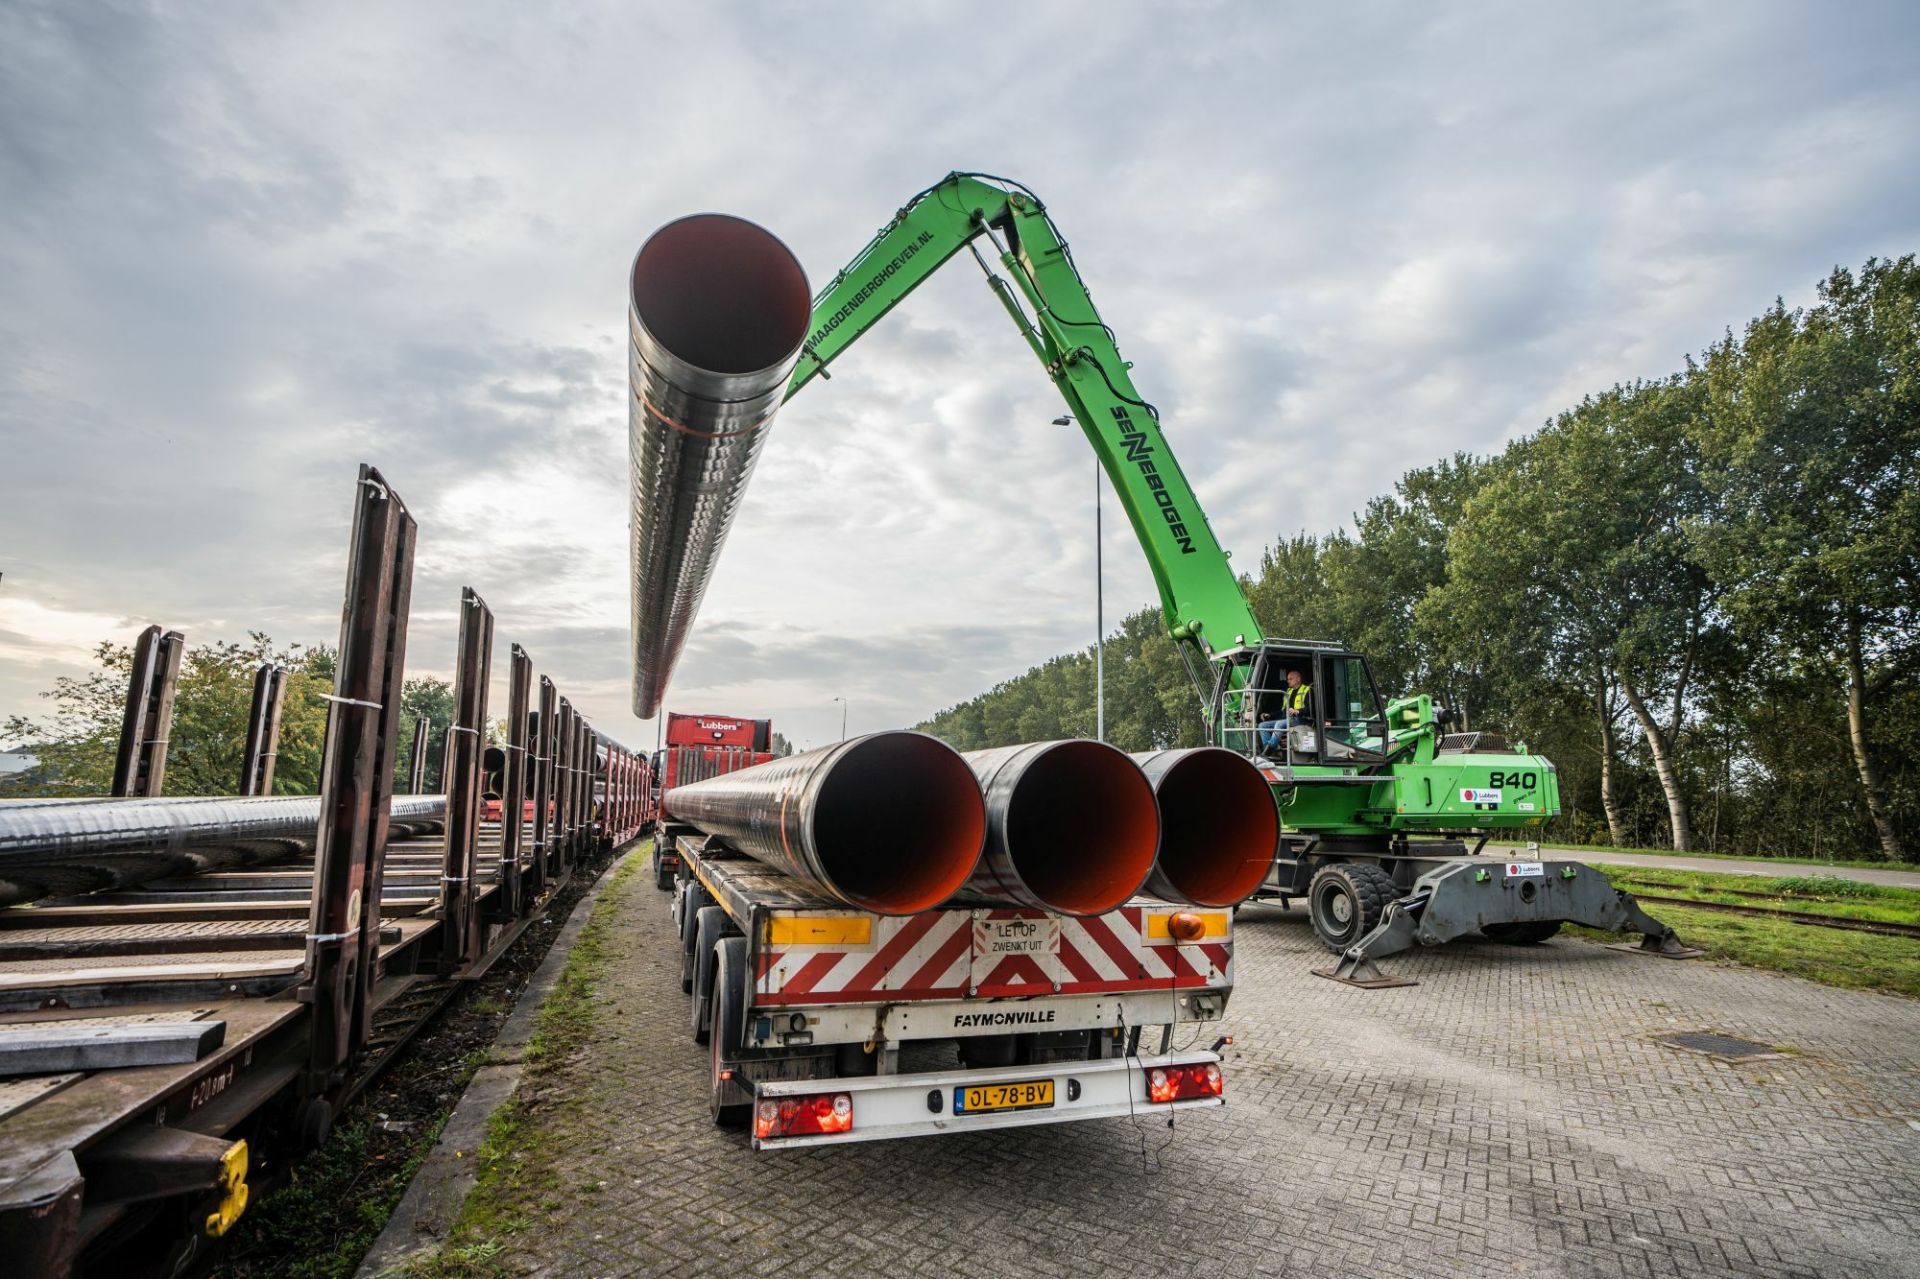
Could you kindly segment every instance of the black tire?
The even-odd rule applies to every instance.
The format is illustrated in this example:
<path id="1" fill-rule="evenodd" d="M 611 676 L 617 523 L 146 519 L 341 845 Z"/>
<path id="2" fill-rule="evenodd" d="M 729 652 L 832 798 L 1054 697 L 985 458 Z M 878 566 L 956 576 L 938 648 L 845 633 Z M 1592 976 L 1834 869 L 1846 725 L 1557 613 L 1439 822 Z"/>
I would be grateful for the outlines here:
<path id="1" fill-rule="evenodd" d="M 653 853 L 654 873 L 654 881 L 657 888 L 663 891 L 670 891 L 674 885 L 674 876 L 672 870 L 666 865 L 664 857 L 657 845 Z"/>
<path id="2" fill-rule="evenodd" d="M 1368 863 L 1343 862 L 1323 866 L 1313 877 L 1308 890 L 1309 914 L 1316 937 L 1331 951 L 1343 952 L 1371 932 L 1378 923 L 1387 905 L 1398 897 L 1399 893 L 1391 875 L 1378 866 Z"/>
<path id="3" fill-rule="evenodd" d="M 723 1062 L 737 1055 L 743 1030 L 746 999 L 746 983 L 749 963 L 747 941 L 744 937 L 724 937 L 719 943 L 715 954 L 714 1009 L 711 1032 L 710 1113 L 716 1125 L 725 1128 L 744 1128 L 751 1117 L 752 1103 L 734 1102 L 723 1103 L 719 1074 Z"/>
<path id="4" fill-rule="evenodd" d="M 1534 945 L 1545 941 L 1556 935 L 1562 928 L 1563 921 L 1554 920 L 1550 921 L 1523 921 L 1482 925 L 1481 933 L 1490 940 L 1509 945 Z"/>
<path id="5" fill-rule="evenodd" d="M 681 989 L 689 994 L 693 988 L 695 929 L 699 910 L 713 905 L 712 899 L 703 886 L 696 881 L 689 881 L 679 901 L 680 910 L 679 923 L 682 959 L 681 974 Z"/>
<path id="6" fill-rule="evenodd" d="M 695 1043 L 706 1045 L 709 1041 L 712 1013 L 716 951 L 729 922 L 724 910 L 717 906 L 706 906 L 697 913 L 695 928 L 690 1018 L 690 1025 Z"/>

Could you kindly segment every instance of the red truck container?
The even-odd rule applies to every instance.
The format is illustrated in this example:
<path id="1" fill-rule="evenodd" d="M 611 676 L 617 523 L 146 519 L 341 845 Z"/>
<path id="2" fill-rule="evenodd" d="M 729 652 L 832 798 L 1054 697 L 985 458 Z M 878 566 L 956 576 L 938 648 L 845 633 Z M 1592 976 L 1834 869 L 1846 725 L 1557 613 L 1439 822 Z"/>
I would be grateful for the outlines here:
<path id="1" fill-rule="evenodd" d="M 673 786 L 695 782 L 773 760 L 771 719 L 751 719 L 734 716 L 669 712 L 666 717 L 663 748 L 656 754 L 652 772 L 656 789 L 649 813 L 658 815 L 660 795 Z M 656 883 L 663 889 L 671 886 L 679 867 L 679 854 L 673 841 L 662 841 L 654 853 Z"/>

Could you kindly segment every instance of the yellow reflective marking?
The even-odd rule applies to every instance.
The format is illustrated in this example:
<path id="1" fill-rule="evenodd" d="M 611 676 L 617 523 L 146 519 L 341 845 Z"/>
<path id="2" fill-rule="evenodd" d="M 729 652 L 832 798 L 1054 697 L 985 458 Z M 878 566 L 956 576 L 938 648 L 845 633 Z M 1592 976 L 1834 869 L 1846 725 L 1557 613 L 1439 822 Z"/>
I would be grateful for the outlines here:
<path id="1" fill-rule="evenodd" d="M 776 945 L 809 945 L 824 944 L 865 945 L 871 941 L 872 918 L 862 916 L 799 916 L 777 915 L 769 918 L 766 926 L 768 943 Z"/>
<path id="2" fill-rule="evenodd" d="M 249 1189 L 246 1179 L 249 1168 L 249 1151 L 245 1140 L 235 1141 L 221 1157 L 221 1182 L 217 1189 L 222 1199 L 204 1221 L 204 1232 L 211 1237 L 223 1237 L 244 1213 L 249 1199 Z"/>
<path id="3" fill-rule="evenodd" d="M 1197 915 L 1205 924 L 1204 937 L 1223 937 L 1227 934 L 1229 914 L 1225 912 L 1191 911 L 1186 913 Z M 1173 912 L 1147 914 L 1146 919 L 1146 938 L 1151 939 L 1166 939 L 1170 937 L 1168 922 Z"/>

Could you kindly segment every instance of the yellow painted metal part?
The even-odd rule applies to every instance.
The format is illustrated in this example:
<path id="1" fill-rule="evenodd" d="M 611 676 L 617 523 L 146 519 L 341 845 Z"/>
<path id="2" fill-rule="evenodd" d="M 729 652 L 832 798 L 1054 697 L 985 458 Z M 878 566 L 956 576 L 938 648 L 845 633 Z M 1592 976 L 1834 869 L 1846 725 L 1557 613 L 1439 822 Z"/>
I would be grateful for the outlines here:
<path id="1" fill-rule="evenodd" d="M 1229 916 L 1228 912 L 1187 911 L 1205 923 L 1205 939 L 1227 936 Z M 1150 940 L 1171 940 L 1168 922 L 1174 912 L 1162 913 L 1150 913 L 1145 916 L 1146 937 Z"/>
<path id="2" fill-rule="evenodd" d="M 235 1141 L 222 1158 L 221 1201 L 205 1221 L 204 1228 L 207 1235 L 218 1238 L 225 1235 L 244 1213 L 249 1199 L 249 1189 L 246 1179 L 249 1168 L 249 1153 L 246 1140 Z"/>
<path id="3" fill-rule="evenodd" d="M 825 944 L 864 945 L 870 943 L 872 931 L 872 918 L 864 916 L 799 916 L 775 915 L 768 919 L 766 926 L 767 942 L 777 945 L 804 945 Z"/>

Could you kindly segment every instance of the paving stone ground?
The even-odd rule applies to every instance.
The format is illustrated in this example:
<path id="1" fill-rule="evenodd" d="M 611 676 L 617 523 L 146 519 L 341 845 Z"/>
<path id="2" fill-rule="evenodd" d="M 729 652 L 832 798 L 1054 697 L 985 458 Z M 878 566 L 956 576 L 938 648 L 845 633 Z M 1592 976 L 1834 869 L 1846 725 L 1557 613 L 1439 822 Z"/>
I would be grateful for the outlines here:
<path id="1" fill-rule="evenodd" d="M 1300 914 L 1263 906 L 1241 912 L 1226 1107 L 1181 1115 L 1178 1125 L 1120 1120 L 764 1154 L 709 1123 L 704 1092 L 707 1055 L 690 1041 L 666 899 L 641 878 L 623 902 L 601 1033 L 561 1083 L 588 1102 L 561 1119 L 567 1152 L 542 1222 L 510 1239 L 509 1264 L 536 1275 L 954 1275 L 1671 1276 L 1920 1276 L 1920 1004 L 1736 968 L 1639 958 L 1567 938 L 1531 950 L 1463 943 L 1390 961 L 1420 986 L 1367 993 L 1309 975 L 1324 959 Z M 1791 1054 L 1739 1067 L 1656 1044 L 1654 1036 L 1676 1030 L 1714 1030 L 1789 1048 Z"/>

